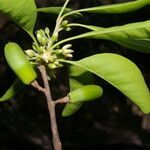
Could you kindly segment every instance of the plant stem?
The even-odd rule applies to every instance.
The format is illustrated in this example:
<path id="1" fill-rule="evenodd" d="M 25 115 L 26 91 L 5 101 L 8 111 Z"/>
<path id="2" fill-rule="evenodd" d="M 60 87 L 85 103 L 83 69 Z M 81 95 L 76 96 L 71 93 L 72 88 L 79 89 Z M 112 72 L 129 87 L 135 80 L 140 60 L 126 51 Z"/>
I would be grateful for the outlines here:
<path id="1" fill-rule="evenodd" d="M 55 28 L 52 35 L 52 38 L 53 39 L 53 36 L 54 37 L 59 35 L 57 35 L 61 30 L 61 24 L 63 20 L 63 19 L 62 15 L 66 7 L 70 0 L 66 0 L 57 18 Z M 53 40 L 51 40 L 50 45 L 49 43 L 48 47 L 51 47 L 55 41 L 57 39 L 54 38 L 54 40 Z"/>
<path id="2" fill-rule="evenodd" d="M 69 103 L 70 102 L 70 98 L 67 96 L 64 97 L 59 99 L 53 102 L 56 104 L 57 104 L 60 103 L 58 104 Z"/>
<path id="3" fill-rule="evenodd" d="M 38 67 L 38 68 L 40 72 L 44 83 L 45 91 L 45 93 L 44 91 L 47 100 L 47 104 L 49 112 L 51 124 L 51 129 L 53 138 L 53 142 L 54 150 L 62 150 L 62 147 L 61 142 L 59 136 L 57 125 L 56 118 L 55 108 L 55 104 L 53 100 L 52 99 L 51 93 L 48 81 L 48 77 L 45 66 L 41 65 L 39 66 Z"/>
<path id="4" fill-rule="evenodd" d="M 88 25 L 76 23 L 71 23 L 66 26 L 71 27 L 80 27 L 85 28 L 90 30 L 94 30 L 94 27 L 96 30 L 96 27 L 97 26 Z M 99 27 L 97 27 L 97 28 L 101 28 Z"/>
<path id="5" fill-rule="evenodd" d="M 66 0 L 59 14 L 57 18 L 57 20 L 58 22 L 61 17 L 67 5 L 70 0 Z"/>

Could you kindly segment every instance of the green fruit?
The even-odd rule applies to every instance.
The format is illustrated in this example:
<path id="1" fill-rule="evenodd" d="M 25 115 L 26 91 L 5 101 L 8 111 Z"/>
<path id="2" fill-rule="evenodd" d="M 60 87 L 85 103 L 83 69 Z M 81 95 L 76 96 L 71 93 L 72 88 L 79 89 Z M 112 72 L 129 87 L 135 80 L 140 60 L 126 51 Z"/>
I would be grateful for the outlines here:
<path id="1" fill-rule="evenodd" d="M 77 103 L 68 103 L 66 104 L 64 109 L 62 113 L 62 117 L 66 117 L 70 116 L 76 112 L 76 111 L 80 109 L 80 107 L 84 104 L 80 102 Z"/>
<path id="2" fill-rule="evenodd" d="M 103 92 L 102 88 L 96 85 L 85 85 L 87 86 L 82 86 L 82 87 L 69 93 L 68 95 L 70 99 L 70 102 L 73 103 L 82 102 L 89 101 L 99 98 L 103 93 Z"/>
<path id="3" fill-rule="evenodd" d="M 7 61 L 7 62 L 10 67 L 15 73 L 18 77 L 23 83 L 28 85 L 29 84 L 37 77 L 36 73 L 32 67 L 32 66 L 28 60 L 26 56 L 19 45 L 13 42 L 8 42 L 10 43 L 6 44 L 5 49 L 5 57 Z"/>

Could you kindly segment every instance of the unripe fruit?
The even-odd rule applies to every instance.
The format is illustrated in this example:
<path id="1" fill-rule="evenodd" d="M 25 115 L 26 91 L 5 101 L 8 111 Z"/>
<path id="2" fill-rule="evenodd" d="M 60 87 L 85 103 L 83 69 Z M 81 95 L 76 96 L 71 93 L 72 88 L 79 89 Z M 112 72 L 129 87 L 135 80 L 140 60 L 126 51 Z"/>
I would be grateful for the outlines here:
<path id="1" fill-rule="evenodd" d="M 82 102 L 89 101 L 99 98 L 103 93 L 103 92 L 102 88 L 96 85 L 85 85 L 87 86 L 82 86 L 82 87 L 69 93 L 68 95 L 70 99 L 70 102 L 73 103 Z"/>
<path id="2" fill-rule="evenodd" d="M 10 67 L 15 73 L 21 81 L 25 84 L 29 84 L 37 77 L 36 73 L 32 67 L 32 66 L 28 60 L 26 56 L 19 45 L 13 42 L 8 42 L 10 43 L 6 44 L 5 49 L 5 57 L 7 61 L 7 62 Z"/>
<path id="3" fill-rule="evenodd" d="M 70 103 L 66 104 L 64 109 L 62 113 L 62 117 L 66 117 L 70 116 L 76 112 L 76 111 L 80 109 L 80 107 L 84 104 L 82 103 L 78 102 L 80 103 Z"/>

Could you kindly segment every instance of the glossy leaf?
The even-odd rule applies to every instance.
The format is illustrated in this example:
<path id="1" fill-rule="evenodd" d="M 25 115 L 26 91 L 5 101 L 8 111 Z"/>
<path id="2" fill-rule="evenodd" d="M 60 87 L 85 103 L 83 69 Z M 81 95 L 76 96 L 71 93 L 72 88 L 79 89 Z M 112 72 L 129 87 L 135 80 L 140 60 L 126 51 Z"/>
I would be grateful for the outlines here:
<path id="1" fill-rule="evenodd" d="M 116 37 L 115 38 L 111 37 L 111 41 L 115 42 L 121 45 L 122 46 L 126 47 L 127 48 L 135 50 L 141 52 L 145 53 L 149 53 L 150 55 L 150 39 L 144 38 L 133 38 L 135 37 L 131 38 L 125 39 L 124 38 L 120 39 Z"/>
<path id="2" fill-rule="evenodd" d="M 63 7 L 44 7 L 42 8 L 37 8 L 37 12 L 42 13 L 47 13 L 54 14 L 58 15 L 62 8 Z M 72 11 L 72 9 L 70 8 L 65 8 L 63 14 L 65 14 Z M 80 17 L 83 15 L 79 12 L 76 13 L 71 16 Z"/>
<path id="3" fill-rule="evenodd" d="M 146 114 L 150 112 L 150 95 L 149 90 L 147 87 L 141 72 L 135 64 L 126 58 L 122 56 L 115 54 L 107 53 L 103 53 L 105 54 L 99 54 L 88 57 L 83 59 L 79 61 L 73 61 L 61 60 L 64 62 L 72 64 L 80 67 L 84 69 L 93 73 L 102 78 L 111 84 L 119 90 L 125 95 L 132 101 L 140 107 L 142 111 Z"/>
<path id="4" fill-rule="evenodd" d="M 120 45 L 121 45 L 127 48 L 132 49 L 137 51 L 146 53 L 150 53 L 150 39 L 147 38 L 150 38 L 149 30 L 148 33 L 146 28 L 145 27 L 145 32 L 147 32 L 147 36 L 146 37 L 143 33 L 143 37 L 138 35 L 138 34 L 133 36 L 131 35 L 130 35 L 127 37 L 122 34 L 125 34 L 127 35 L 127 33 L 123 31 L 122 33 L 120 31 L 115 33 L 111 33 L 103 36 L 99 35 L 101 36 L 96 35 L 96 39 L 107 39 L 119 44 Z M 96 31 L 101 31 L 106 29 L 110 29 L 109 28 L 105 28 L 94 26 L 86 26 L 88 29 Z M 136 25 L 140 23 L 138 23 L 133 23 L 133 25 Z M 124 25 L 127 26 L 132 24 L 127 24 L 129 25 Z M 142 32 L 141 30 L 141 34 L 142 36 Z M 136 32 L 136 28 L 135 31 L 136 33 L 138 30 Z M 91 37 L 94 38 L 94 36 Z"/>
<path id="5" fill-rule="evenodd" d="M 69 67 L 69 77 L 70 91 L 76 90 L 77 89 L 83 86 L 83 85 L 92 84 L 94 83 L 94 79 L 91 73 L 77 66 L 71 65 Z M 64 117 L 65 117 L 69 116 L 73 114 L 81 108 L 84 103 L 83 102 L 80 102 L 76 103 L 70 103 L 66 104 L 63 110 L 62 115 Z"/>
<path id="6" fill-rule="evenodd" d="M 84 12 L 95 13 L 99 14 L 103 13 L 108 14 L 118 14 L 131 12 L 142 8 L 150 4 L 150 0 L 135 0 L 137 1 L 127 2 L 121 3 L 108 5 L 100 6 L 93 7 L 84 9 L 81 9 L 80 12 Z"/>
<path id="7" fill-rule="evenodd" d="M 138 51 L 146 53 L 150 53 L 150 46 L 149 42 L 150 36 L 150 21 L 146 21 L 144 22 L 132 23 L 120 26 L 111 27 L 109 28 L 105 28 L 94 26 L 89 26 L 85 25 L 83 26 L 91 30 L 95 30 L 79 35 L 63 40 L 59 42 L 58 43 L 58 44 L 62 44 L 62 43 L 77 39 L 84 38 L 103 39 L 110 40 L 119 44 L 125 47 Z"/>
<path id="8" fill-rule="evenodd" d="M 0 12 L 4 13 L 11 19 L 21 27 L 27 32 L 30 34 L 32 34 L 34 27 L 37 15 L 35 1 L 33 0 L 0 0 Z"/>
<path id="9" fill-rule="evenodd" d="M 1 102 L 9 100 L 18 94 L 18 93 L 26 86 L 22 83 L 23 82 L 18 79 L 16 79 L 9 88 L 0 98 L 0 102 Z"/>
<path id="10" fill-rule="evenodd" d="M 71 65 L 69 67 L 69 77 L 70 81 L 69 79 L 70 85 L 70 91 L 76 90 L 77 89 L 84 85 L 90 84 L 94 83 L 94 79 L 92 74 L 89 72 L 77 66 Z"/>

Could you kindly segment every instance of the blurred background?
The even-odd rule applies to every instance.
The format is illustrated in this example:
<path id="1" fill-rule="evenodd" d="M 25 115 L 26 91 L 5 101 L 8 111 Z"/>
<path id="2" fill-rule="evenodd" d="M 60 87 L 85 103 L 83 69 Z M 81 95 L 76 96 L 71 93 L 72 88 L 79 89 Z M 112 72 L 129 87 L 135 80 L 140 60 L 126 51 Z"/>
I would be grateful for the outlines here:
<path id="1" fill-rule="evenodd" d="M 63 147 L 63 150 L 78 150 L 82 149 L 101 150 L 108 150 L 112 149 L 121 150 L 150 150 L 150 116 L 142 114 L 138 108 L 133 103 L 117 90 L 110 85 L 95 76 L 95 82 L 103 87 L 104 91 L 102 98 L 96 100 L 85 104 L 79 111 L 70 117 L 64 118 L 61 117 L 61 113 L 64 106 L 57 106 L 57 118 L 58 126 Z M 7 102 L 0 103 L 0 150 L 52 150 L 52 146 L 49 117 L 45 97 L 30 86 L 26 87 L 18 96 Z M 112 42 L 103 40 L 95 40 L 84 39 L 80 40 L 72 41 L 74 51 L 75 49 L 74 58 L 77 60 L 93 54 L 107 52 L 111 52 L 123 55 L 136 63 L 141 70 L 148 86 L 150 87 L 150 65 L 149 61 L 150 57 L 149 55 L 134 51 L 120 46 Z M 0 92 L 1 96 L 14 80 L 15 76 L 6 63 L 3 52 L 4 45 L 9 41 L 13 41 L 19 43 L 25 50 L 31 46 L 32 42 L 28 35 L 21 29 L 4 15 L 0 13 Z M 79 18 L 71 19 L 71 21 L 100 26 L 105 27 L 120 25 L 133 22 L 149 20 L 150 5 L 140 10 L 130 13 L 119 15 L 105 15 L 85 14 L 83 18 Z M 66 95 L 68 91 L 68 86 L 67 73 L 66 69 L 62 69 L 58 74 L 58 81 L 54 80 L 51 84 L 51 88 L 53 95 L 53 99 L 57 99 Z M 76 9 L 108 4 L 124 2 L 128 0 L 71 0 L 69 7 Z M 38 14 L 38 19 L 36 25 L 36 29 L 48 27 L 52 30 L 55 24 L 56 15 L 42 14 Z M 56 6 L 62 6 L 64 0 L 36 0 L 36 1 L 38 7 Z M 61 36 L 63 37 L 82 33 L 86 31 L 85 29 L 77 28 Z"/>

